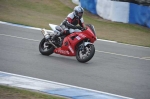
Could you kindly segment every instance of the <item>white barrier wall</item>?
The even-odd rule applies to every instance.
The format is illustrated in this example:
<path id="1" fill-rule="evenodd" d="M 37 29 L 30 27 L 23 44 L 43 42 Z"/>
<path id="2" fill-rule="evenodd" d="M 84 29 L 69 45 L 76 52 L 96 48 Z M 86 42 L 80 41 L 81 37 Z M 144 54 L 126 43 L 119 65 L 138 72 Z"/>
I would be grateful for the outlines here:
<path id="1" fill-rule="evenodd" d="M 112 12 L 111 16 L 111 20 L 114 21 L 126 23 L 130 22 L 129 21 L 129 8 L 130 4 L 127 2 L 119 2 L 113 1 L 112 3 L 112 7 L 111 14 Z"/>
<path id="2" fill-rule="evenodd" d="M 129 9 L 129 3 L 125 2 L 119 2 L 108 0 L 97 0 L 96 11 L 97 9 L 97 14 L 103 18 L 106 19 L 114 21 L 128 23 Z"/>
<path id="3" fill-rule="evenodd" d="M 78 5 L 80 4 L 79 0 L 72 0 L 72 2 Z"/>
<path id="4" fill-rule="evenodd" d="M 108 0 L 97 0 L 96 10 L 98 15 L 105 19 L 111 20 L 111 14 L 112 6 L 111 8 L 112 4 L 112 1 Z"/>

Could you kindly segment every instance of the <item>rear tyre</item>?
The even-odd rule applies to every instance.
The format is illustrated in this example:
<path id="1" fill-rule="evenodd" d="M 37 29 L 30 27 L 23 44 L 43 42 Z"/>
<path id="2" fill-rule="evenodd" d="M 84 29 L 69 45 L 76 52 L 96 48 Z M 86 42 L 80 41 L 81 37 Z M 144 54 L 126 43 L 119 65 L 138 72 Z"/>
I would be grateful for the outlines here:
<path id="1" fill-rule="evenodd" d="M 46 55 L 47 56 L 51 55 L 54 51 L 55 47 L 54 49 L 54 46 L 53 46 L 47 42 L 48 41 L 44 38 L 43 38 L 40 43 L 39 46 L 39 50 L 42 55 Z"/>
<path id="2" fill-rule="evenodd" d="M 88 61 L 93 57 L 95 53 L 95 49 L 94 45 L 90 44 L 88 44 L 88 45 L 83 48 L 85 49 L 81 49 L 81 47 L 78 47 L 77 51 L 76 52 L 76 58 L 79 62 L 84 63 Z"/>

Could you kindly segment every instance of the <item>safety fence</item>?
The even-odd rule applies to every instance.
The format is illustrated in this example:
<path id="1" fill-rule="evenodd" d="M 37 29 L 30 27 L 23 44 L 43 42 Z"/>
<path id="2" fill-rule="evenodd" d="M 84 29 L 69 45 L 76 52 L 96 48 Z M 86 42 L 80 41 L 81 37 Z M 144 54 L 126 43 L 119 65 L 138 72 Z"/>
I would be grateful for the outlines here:
<path id="1" fill-rule="evenodd" d="M 109 0 L 72 0 L 73 3 L 80 5 L 85 9 L 92 13 L 92 14 L 96 14 L 105 19 L 113 21 L 118 22 L 128 23 L 137 24 L 148 27 L 150 28 L 150 6 L 139 5 L 134 3 L 126 2 L 115 1 Z"/>

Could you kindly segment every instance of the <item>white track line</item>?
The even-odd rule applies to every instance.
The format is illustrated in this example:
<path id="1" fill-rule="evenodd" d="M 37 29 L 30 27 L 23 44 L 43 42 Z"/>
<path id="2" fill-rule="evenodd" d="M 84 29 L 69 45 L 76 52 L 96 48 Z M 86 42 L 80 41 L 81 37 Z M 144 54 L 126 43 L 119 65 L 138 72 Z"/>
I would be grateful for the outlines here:
<path id="1" fill-rule="evenodd" d="M 138 57 L 127 55 L 119 54 L 110 52 L 95 50 L 98 52 L 108 54 L 120 56 L 132 58 L 144 60 L 150 60 L 150 58 L 148 57 Z M 40 42 L 40 40 L 38 40 L 26 38 L 15 36 L 3 34 L 0 34 L 2 36 L 10 37 L 15 38 L 27 40 L 31 41 Z"/>
<path id="2" fill-rule="evenodd" d="M 27 40 L 32 41 L 39 42 L 39 40 L 37 40 L 26 38 L 15 36 L 3 34 L 0 34 L 1 36 L 5 36 L 15 38 Z"/>
<path id="3" fill-rule="evenodd" d="M 102 53 L 115 55 L 120 56 L 132 58 L 145 60 L 150 60 L 149 57 L 141 57 L 143 58 L 139 57 L 132 56 L 120 54 L 109 52 L 102 51 L 96 50 L 98 52 Z"/>
<path id="4" fill-rule="evenodd" d="M 97 39 L 97 40 L 105 42 L 114 43 L 123 45 L 130 46 L 143 48 L 147 48 L 150 49 L 150 47 L 146 47 L 142 46 L 134 45 L 122 43 L 120 43 L 116 41 L 105 40 L 101 39 Z"/>

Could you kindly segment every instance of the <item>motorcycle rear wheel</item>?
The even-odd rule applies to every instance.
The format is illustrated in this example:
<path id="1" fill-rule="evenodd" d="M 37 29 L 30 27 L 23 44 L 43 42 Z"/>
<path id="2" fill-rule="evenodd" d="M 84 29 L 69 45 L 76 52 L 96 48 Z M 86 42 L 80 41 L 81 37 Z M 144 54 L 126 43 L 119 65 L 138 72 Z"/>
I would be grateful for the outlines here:
<path id="1" fill-rule="evenodd" d="M 47 56 L 51 55 L 54 51 L 55 48 L 53 48 L 55 47 L 50 44 L 49 45 L 45 38 L 43 38 L 40 43 L 39 46 L 39 50 L 42 55 L 46 55 Z"/>
<path id="2" fill-rule="evenodd" d="M 95 53 L 95 49 L 94 45 L 90 44 L 88 45 L 83 49 L 85 50 L 81 50 L 81 49 L 79 46 L 76 52 L 76 58 L 79 62 L 84 63 L 90 60 L 91 60 Z"/>

